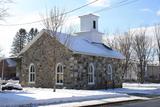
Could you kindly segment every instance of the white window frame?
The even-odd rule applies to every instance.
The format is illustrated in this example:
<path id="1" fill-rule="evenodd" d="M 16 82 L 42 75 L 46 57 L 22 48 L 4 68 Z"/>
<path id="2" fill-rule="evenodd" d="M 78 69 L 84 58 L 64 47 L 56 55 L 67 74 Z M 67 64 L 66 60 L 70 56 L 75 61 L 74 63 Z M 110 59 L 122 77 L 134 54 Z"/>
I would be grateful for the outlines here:
<path id="1" fill-rule="evenodd" d="M 95 71 L 93 63 L 90 63 L 88 67 L 88 84 L 91 85 L 95 84 L 95 76 L 94 78 Z M 93 81 L 90 81 L 90 75 L 92 79 L 93 77 Z M 89 69 L 90 70 L 90 66 L 92 70 L 90 73 Z"/>
<path id="2" fill-rule="evenodd" d="M 107 78 L 109 75 L 111 81 L 113 79 L 112 75 L 113 77 L 112 65 L 110 64 L 108 64 L 107 71 L 107 76 L 108 74 Z"/>
<path id="3" fill-rule="evenodd" d="M 29 83 L 30 83 L 34 84 L 36 80 L 36 71 L 35 66 L 32 62 L 29 67 L 29 80 L 28 78 Z M 35 77 L 34 81 L 31 81 L 31 74 L 34 75 L 34 79 Z M 33 67 L 34 71 L 35 72 L 31 72 L 31 67 Z"/>
<path id="4" fill-rule="evenodd" d="M 56 68 L 56 80 L 55 78 L 56 82 L 56 85 L 63 85 L 64 79 L 64 74 L 63 76 L 64 72 L 64 68 L 62 63 L 57 63 Z M 62 80 L 63 82 L 62 83 L 58 83 L 57 79 L 57 75 L 62 75 Z M 59 66 L 62 66 L 62 72 L 57 72 Z"/>

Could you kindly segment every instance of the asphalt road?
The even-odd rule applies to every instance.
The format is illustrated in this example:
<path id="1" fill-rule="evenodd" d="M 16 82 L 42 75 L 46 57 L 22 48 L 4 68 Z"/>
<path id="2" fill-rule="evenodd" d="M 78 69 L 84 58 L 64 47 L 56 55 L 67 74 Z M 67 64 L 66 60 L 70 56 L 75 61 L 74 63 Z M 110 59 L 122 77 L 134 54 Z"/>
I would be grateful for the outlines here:
<path id="1" fill-rule="evenodd" d="M 108 104 L 110 105 L 105 105 L 93 106 L 96 107 L 160 107 L 160 99 L 151 99 L 153 100 L 141 101 L 135 102 L 125 103 L 111 104 L 112 105 Z"/>

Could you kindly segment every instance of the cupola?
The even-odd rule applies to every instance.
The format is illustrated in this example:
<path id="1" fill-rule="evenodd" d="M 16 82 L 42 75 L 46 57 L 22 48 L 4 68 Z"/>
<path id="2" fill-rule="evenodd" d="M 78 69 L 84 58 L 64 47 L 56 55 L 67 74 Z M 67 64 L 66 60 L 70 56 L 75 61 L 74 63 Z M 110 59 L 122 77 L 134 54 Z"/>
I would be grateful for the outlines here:
<path id="1" fill-rule="evenodd" d="M 79 16 L 80 18 L 80 28 L 81 32 L 91 31 L 94 30 L 98 31 L 98 18 L 100 17 L 92 14 L 88 14 L 88 15 Z"/>

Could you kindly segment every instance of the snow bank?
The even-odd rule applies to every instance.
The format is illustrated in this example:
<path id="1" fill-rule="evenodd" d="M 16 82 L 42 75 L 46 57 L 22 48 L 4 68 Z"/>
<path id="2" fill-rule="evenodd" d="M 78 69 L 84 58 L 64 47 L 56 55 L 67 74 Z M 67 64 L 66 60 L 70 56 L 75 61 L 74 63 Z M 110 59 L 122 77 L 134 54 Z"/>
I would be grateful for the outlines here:
<path id="1" fill-rule="evenodd" d="M 144 88 L 153 89 L 151 88 L 156 89 L 158 89 L 156 88 L 160 89 L 160 84 L 154 83 L 146 83 L 142 84 L 138 83 L 123 83 L 123 88 L 142 88 L 146 89 Z"/>
<path id="2" fill-rule="evenodd" d="M 143 84 L 137 83 L 123 83 L 123 88 L 119 88 L 112 90 L 109 91 L 112 92 L 122 93 L 131 94 L 145 94 L 148 95 L 146 94 L 151 95 L 160 95 L 160 84 L 152 83 L 147 83 Z"/>
<path id="3" fill-rule="evenodd" d="M 112 100 L 116 102 L 116 99 L 119 99 L 120 101 L 132 99 L 141 99 L 145 97 L 138 97 L 134 98 L 130 95 L 139 94 L 158 95 L 160 95 L 160 89 L 158 88 L 152 87 L 150 86 L 159 86 L 159 84 L 135 84 L 129 84 L 125 83 L 124 86 L 124 88 L 120 88 L 104 90 L 82 90 L 64 89 L 57 89 L 56 92 L 53 92 L 53 89 L 41 88 L 23 88 L 23 91 L 5 91 L 1 93 L 0 94 L 0 106 L 8 106 L 31 105 L 42 105 L 57 104 L 72 103 L 72 104 L 75 102 L 82 102 L 87 101 L 85 104 L 92 100 L 102 100 L 107 99 L 106 101 L 110 102 Z M 129 86 L 128 88 L 126 87 Z M 138 87 L 141 86 L 143 87 Z M 149 86 L 151 87 L 147 87 L 148 86 Z"/>
<path id="4" fill-rule="evenodd" d="M 22 86 L 18 83 L 15 83 L 9 82 L 4 85 L 2 85 L 2 89 L 5 88 L 10 87 L 12 89 L 17 89 L 22 90 Z"/>

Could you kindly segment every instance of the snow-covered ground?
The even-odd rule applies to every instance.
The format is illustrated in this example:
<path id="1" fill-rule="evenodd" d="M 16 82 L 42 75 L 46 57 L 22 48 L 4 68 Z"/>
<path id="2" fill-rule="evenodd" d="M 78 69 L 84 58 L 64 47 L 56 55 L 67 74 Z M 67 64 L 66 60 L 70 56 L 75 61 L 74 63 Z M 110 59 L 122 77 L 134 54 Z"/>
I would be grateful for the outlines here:
<path id="1" fill-rule="evenodd" d="M 127 97 L 129 96 L 126 94 L 121 94 L 113 92 L 108 92 L 105 90 L 91 90 L 93 91 L 87 90 L 75 90 L 61 89 L 57 89 L 56 92 L 53 92 L 53 89 L 49 89 L 35 88 L 24 88 L 24 90 L 22 91 L 6 91 L 2 93 L 0 93 L 0 104 L 1 106 L 8 105 L 31 104 L 31 103 L 37 105 L 35 104 L 41 105 L 45 104 L 58 103 L 63 103 L 77 101 L 95 100 L 96 99 L 110 98 Z"/>
<path id="2" fill-rule="evenodd" d="M 85 102 L 89 104 L 94 101 L 95 103 L 97 100 L 99 101 L 103 99 L 107 99 L 104 101 L 111 102 L 122 101 L 126 100 L 143 99 L 145 98 L 141 97 L 137 97 L 129 95 L 131 93 L 149 94 L 153 94 L 160 95 L 160 89 L 156 87 L 147 87 L 151 85 L 151 84 L 146 85 L 145 83 L 146 87 L 137 85 L 133 85 L 134 88 L 133 89 L 131 85 L 128 88 L 127 86 L 127 82 L 124 86 L 124 88 L 111 89 L 105 90 L 81 90 L 61 89 L 57 89 L 56 92 L 53 92 L 53 89 L 41 88 L 25 88 L 21 91 L 8 91 L 0 92 L 0 106 L 13 106 L 28 104 L 39 105 L 58 104 L 64 105 L 64 103 L 67 104 L 71 104 L 72 101 L 73 107 L 75 103 L 76 104 L 81 104 L 76 102 L 83 102 L 81 103 L 82 105 L 84 101 Z M 158 83 L 157 86 L 159 85 Z"/>
<path id="3" fill-rule="evenodd" d="M 78 101 L 83 101 L 99 99 L 113 98 L 124 97 L 128 97 L 128 95 L 126 94 L 121 94 L 113 92 L 108 92 L 105 90 L 75 90 L 61 89 L 57 89 L 56 92 L 53 92 L 53 89 L 49 89 L 35 88 L 24 88 L 24 90 L 22 91 L 7 91 L 0 93 L 0 104 L 1 106 L 10 105 L 10 106 L 13 105 L 31 104 L 38 105 L 48 104 L 57 103 L 62 103 Z"/>

